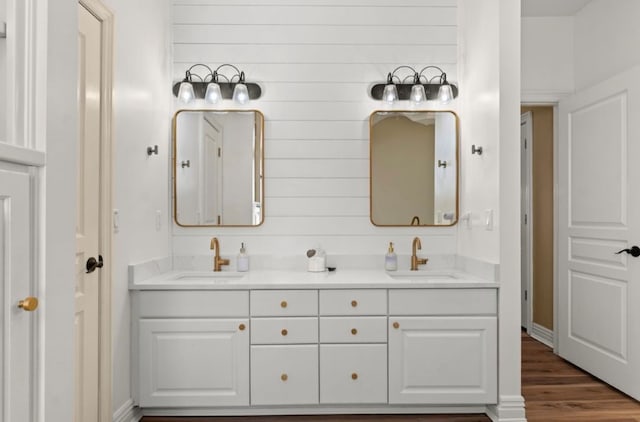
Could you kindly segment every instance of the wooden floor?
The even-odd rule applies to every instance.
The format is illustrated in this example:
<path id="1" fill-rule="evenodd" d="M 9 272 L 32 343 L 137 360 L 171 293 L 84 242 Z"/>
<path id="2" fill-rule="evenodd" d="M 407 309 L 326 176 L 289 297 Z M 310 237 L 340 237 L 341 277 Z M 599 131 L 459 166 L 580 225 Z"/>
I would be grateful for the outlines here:
<path id="1" fill-rule="evenodd" d="M 522 340 L 522 393 L 525 398 L 527 421 L 534 422 L 640 422 L 640 404 L 595 378 L 556 356 L 551 349 L 523 333 Z M 349 422 L 356 421 L 391 422 L 491 422 L 485 415 L 337 415 L 335 416 L 282 416 L 260 417 L 218 417 L 188 418 L 144 417 L 142 422 Z"/>

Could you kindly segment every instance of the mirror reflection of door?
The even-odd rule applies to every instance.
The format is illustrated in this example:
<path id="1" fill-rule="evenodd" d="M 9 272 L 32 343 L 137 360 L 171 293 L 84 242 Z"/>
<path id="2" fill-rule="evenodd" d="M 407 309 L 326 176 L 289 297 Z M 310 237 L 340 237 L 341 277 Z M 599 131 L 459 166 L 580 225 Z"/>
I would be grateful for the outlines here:
<path id="1" fill-rule="evenodd" d="M 203 165 L 200 166 L 202 178 L 200 183 L 201 189 L 200 196 L 202 209 L 200 213 L 203 217 L 197 221 L 199 225 L 214 225 L 225 224 L 222 220 L 222 191 L 223 187 L 222 174 L 222 134 L 218 124 L 211 117 L 204 115 L 201 120 L 202 133 L 201 135 L 202 139 L 201 143 L 202 147 L 201 156 Z"/>

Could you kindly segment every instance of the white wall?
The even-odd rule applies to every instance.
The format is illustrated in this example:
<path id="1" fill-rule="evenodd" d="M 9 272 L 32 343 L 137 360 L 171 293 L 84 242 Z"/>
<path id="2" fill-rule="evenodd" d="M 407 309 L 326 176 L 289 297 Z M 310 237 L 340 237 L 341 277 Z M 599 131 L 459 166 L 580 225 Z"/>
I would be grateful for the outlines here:
<path id="1" fill-rule="evenodd" d="M 524 99 L 550 94 L 563 95 L 572 92 L 574 88 L 574 32 L 573 17 L 528 17 L 522 19 L 521 35 L 522 39 L 521 70 L 521 88 Z"/>
<path id="2" fill-rule="evenodd" d="M 169 255 L 168 215 L 170 195 L 168 189 L 170 176 L 168 171 L 170 128 L 169 70 L 171 41 L 168 26 L 170 10 L 168 2 L 153 0 L 103 0 L 115 15 L 114 124 L 114 207 L 120 211 L 119 232 L 114 234 L 113 251 L 114 256 L 112 302 L 113 328 L 113 411 L 117 410 L 130 399 L 130 310 L 127 268 L 129 264 Z M 159 144 L 159 155 L 147 156 L 146 147 Z M 162 212 L 161 230 L 156 230 L 156 209 Z"/>
<path id="3" fill-rule="evenodd" d="M 372 83 L 386 80 L 386 74 L 399 65 L 406 64 L 420 68 L 429 64 L 443 67 L 452 81 L 456 81 L 457 43 L 456 0 L 361 0 L 308 2 L 301 0 L 280 0 L 261 7 L 255 1 L 193 0 L 175 0 L 174 5 L 174 81 L 183 78 L 185 70 L 195 62 L 216 66 L 223 63 L 234 63 L 245 71 L 248 80 L 261 83 L 264 98 L 249 104 L 265 114 L 266 193 L 264 225 L 256 228 L 173 229 L 173 251 L 175 255 L 208 255 L 210 236 L 220 237 L 223 255 L 235 255 L 244 241 L 250 254 L 301 255 L 319 242 L 329 255 L 379 254 L 381 261 L 390 241 L 394 241 L 398 254 L 409 254 L 413 236 L 421 235 L 424 255 L 456 253 L 456 228 L 376 228 L 369 221 L 369 174 L 368 115 L 383 106 L 368 97 L 368 89 Z M 235 107 L 230 101 L 220 108 Z M 398 108 L 408 108 L 408 102 Z"/>
<path id="4" fill-rule="evenodd" d="M 459 223 L 457 254 L 499 264 L 499 226 L 492 231 L 487 231 L 483 225 L 485 210 L 490 209 L 494 211 L 494 219 L 498 223 L 499 193 L 499 157 L 500 89 L 499 44 L 500 36 L 498 28 L 499 8 L 497 1 L 489 0 L 460 0 L 460 51 L 461 153 L 460 210 L 462 215 L 471 213 L 471 228 L 464 222 Z M 471 154 L 471 145 L 482 146 L 483 155 Z"/>
<path id="5" fill-rule="evenodd" d="M 637 44 L 640 39 L 640 26 L 637 21 L 640 16 L 640 2 L 636 0 L 619 0 L 615 1 L 593 0 L 577 13 L 574 19 L 575 31 L 575 85 L 577 90 L 596 82 L 602 81 L 640 63 L 640 49 Z"/>
<path id="6" fill-rule="evenodd" d="M 40 416 L 46 422 L 73 421 L 74 373 L 74 325 L 75 257 L 76 195 L 75 191 L 76 181 L 77 103 L 76 95 L 68 95 L 77 91 L 77 1 L 71 0 L 56 1 L 55 7 L 44 7 L 46 2 L 38 2 L 37 10 L 39 30 L 46 31 L 37 42 L 43 42 L 39 57 L 43 66 L 36 69 L 46 75 L 46 92 L 41 93 L 42 98 L 46 98 L 46 113 L 38 116 L 39 130 L 38 145 L 46 146 L 47 162 L 43 179 L 43 206 L 46 215 L 43 222 L 45 249 L 40 251 L 43 264 L 40 317 L 44 330 L 40 335 L 44 345 L 42 367 L 44 378 L 41 401 Z"/>

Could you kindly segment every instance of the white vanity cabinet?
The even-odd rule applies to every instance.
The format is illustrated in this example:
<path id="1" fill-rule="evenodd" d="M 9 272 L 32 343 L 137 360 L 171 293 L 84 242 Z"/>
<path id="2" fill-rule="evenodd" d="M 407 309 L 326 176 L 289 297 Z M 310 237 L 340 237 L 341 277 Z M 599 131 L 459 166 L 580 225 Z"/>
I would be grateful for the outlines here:
<path id="1" fill-rule="evenodd" d="M 139 291 L 134 296 L 134 311 L 137 315 L 137 326 L 133 328 L 137 335 L 137 361 L 138 403 L 140 407 L 184 407 L 249 406 L 249 303 L 247 291 Z"/>
<path id="2" fill-rule="evenodd" d="M 351 290 L 323 290 L 319 291 L 320 331 L 320 404 L 344 404 L 387 403 L 387 291 L 383 289 L 353 289 Z"/>
<path id="3" fill-rule="evenodd" d="M 389 290 L 389 404 L 488 404 L 497 402 L 497 295 L 495 289 L 405 289 L 407 290 Z"/>
<path id="4" fill-rule="evenodd" d="M 306 405 L 318 404 L 318 294 L 317 290 L 252 290 L 250 298 L 252 332 L 251 339 L 251 405 Z"/>

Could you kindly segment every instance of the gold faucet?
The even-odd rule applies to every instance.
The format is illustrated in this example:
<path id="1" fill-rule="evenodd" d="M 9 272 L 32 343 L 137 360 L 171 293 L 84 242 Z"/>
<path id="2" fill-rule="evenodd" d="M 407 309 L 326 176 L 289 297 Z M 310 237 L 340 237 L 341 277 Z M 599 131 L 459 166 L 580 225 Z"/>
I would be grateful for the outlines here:
<path id="1" fill-rule="evenodd" d="M 214 262 L 214 266 L 213 271 L 217 272 L 221 271 L 221 266 L 224 265 L 229 265 L 230 263 L 229 259 L 224 259 L 220 258 L 220 248 L 218 239 L 214 236 L 211 240 L 211 247 L 210 245 L 211 250 L 215 250 Z"/>
<path id="2" fill-rule="evenodd" d="M 421 240 L 416 236 L 413 240 L 412 247 L 411 266 L 410 270 L 414 271 L 418 270 L 418 265 L 423 265 L 427 264 L 428 259 L 424 258 L 417 258 L 417 250 L 421 250 Z"/>

